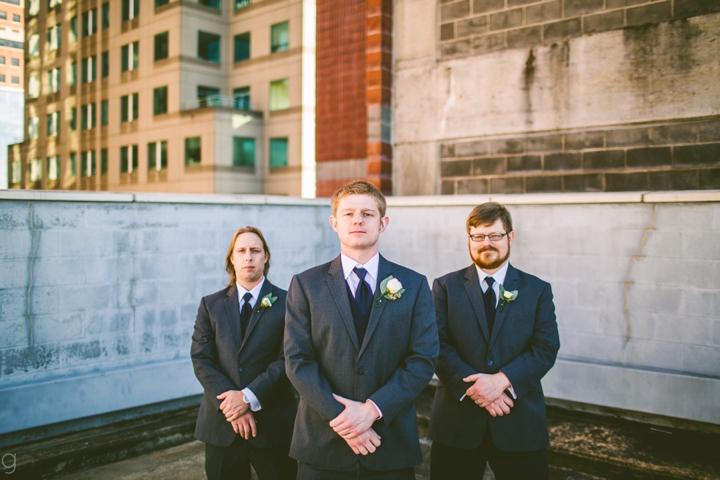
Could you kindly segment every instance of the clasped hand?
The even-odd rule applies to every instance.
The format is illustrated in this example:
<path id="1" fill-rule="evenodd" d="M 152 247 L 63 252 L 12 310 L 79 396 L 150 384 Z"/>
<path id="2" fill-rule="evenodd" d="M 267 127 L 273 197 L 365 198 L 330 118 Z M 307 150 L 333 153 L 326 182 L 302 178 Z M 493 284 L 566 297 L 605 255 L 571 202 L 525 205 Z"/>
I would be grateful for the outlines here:
<path id="1" fill-rule="evenodd" d="M 223 393 L 217 396 L 218 399 L 223 400 L 219 407 L 222 412 L 225 416 L 227 421 L 231 423 L 236 420 L 249 411 L 249 404 L 244 401 L 243 394 L 241 391 L 231 390 Z"/>
<path id="2" fill-rule="evenodd" d="M 513 402 L 504 392 L 511 385 L 504 373 L 500 372 L 493 375 L 479 373 L 465 377 L 462 381 L 473 384 L 466 391 L 466 395 L 469 397 L 479 406 L 486 409 L 493 417 L 510 413 L 510 408 L 514 406 Z"/>
<path id="3" fill-rule="evenodd" d="M 351 400 L 338 395 L 333 394 L 334 398 L 345 407 L 342 413 L 329 423 L 332 429 L 347 442 L 355 454 L 359 454 L 366 455 L 374 452 L 381 443 L 380 438 L 375 431 L 371 428 L 373 423 L 379 417 L 379 413 L 375 406 L 370 402 L 363 403 Z"/>

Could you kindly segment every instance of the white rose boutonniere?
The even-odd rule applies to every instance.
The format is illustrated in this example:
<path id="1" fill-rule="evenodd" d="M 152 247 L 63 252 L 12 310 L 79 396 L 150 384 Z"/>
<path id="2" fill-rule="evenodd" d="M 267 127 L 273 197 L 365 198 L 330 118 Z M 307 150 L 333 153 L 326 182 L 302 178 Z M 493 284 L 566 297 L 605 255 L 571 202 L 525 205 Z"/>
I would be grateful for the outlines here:
<path id="1" fill-rule="evenodd" d="M 500 307 L 501 311 L 504 310 L 505 304 L 513 301 L 517 298 L 518 294 L 518 290 L 511 291 L 505 290 L 504 286 L 501 284 L 499 285 L 500 297 Z"/>
<path id="2" fill-rule="evenodd" d="M 376 300 L 374 304 L 375 306 L 379 306 L 381 302 L 382 298 L 390 300 L 396 300 L 400 298 L 402 294 L 405 290 L 399 280 L 390 275 L 381 282 L 380 286 L 380 290 L 381 294 Z"/>
<path id="3" fill-rule="evenodd" d="M 260 300 L 258 304 L 258 308 L 256 310 L 258 313 L 261 309 L 270 308 L 277 299 L 277 296 L 272 296 L 272 294 L 268 294 L 263 297 Z"/>

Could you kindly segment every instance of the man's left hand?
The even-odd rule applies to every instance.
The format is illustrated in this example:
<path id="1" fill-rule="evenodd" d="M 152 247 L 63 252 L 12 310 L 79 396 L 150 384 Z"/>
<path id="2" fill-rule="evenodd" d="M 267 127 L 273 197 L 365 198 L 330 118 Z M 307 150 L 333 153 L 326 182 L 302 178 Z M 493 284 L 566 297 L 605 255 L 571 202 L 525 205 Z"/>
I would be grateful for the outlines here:
<path id="1" fill-rule="evenodd" d="M 474 384 L 466 390 L 466 395 L 470 397 L 475 403 L 484 408 L 496 401 L 511 384 L 504 373 L 500 372 L 493 375 L 479 373 L 465 377 L 462 381 Z"/>
<path id="2" fill-rule="evenodd" d="M 244 401 L 244 397 L 241 391 L 231 390 L 223 393 L 216 398 L 223 400 L 219 407 L 225 416 L 228 422 L 233 422 L 239 418 L 249 410 L 249 404 Z"/>
<path id="3" fill-rule="evenodd" d="M 344 411 L 329 423 L 333 430 L 346 440 L 352 438 L 359 436 L 371 428 L 374 421 L 378 419 L 379 413 L 375 406 L 370 402 L 363 403 L 355 401 L 333 394 L 334 398 L 345 407 Z"/>

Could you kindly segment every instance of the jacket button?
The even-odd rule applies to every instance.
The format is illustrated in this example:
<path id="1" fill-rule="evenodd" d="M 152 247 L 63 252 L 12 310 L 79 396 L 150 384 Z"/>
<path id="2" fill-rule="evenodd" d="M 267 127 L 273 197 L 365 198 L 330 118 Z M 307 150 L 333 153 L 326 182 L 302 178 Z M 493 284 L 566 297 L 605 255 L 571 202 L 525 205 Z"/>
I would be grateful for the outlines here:
<path id="1" fill-rule="evenodd" d="M 357 373 L 358 375 L 362 375 L 366 372 L 362 370 L 357 370 L 356 374 Z"/>
<path id="2" fill-rule="evenodd" d="M 238 371 L 241 372 L 243 372 L 243 368 L 242 367 L 238 367 Z"/>
<path id="3" fill-rule="evenodd" d="M 493 365 L 493 361 L 492 360 L 488 360 L 487 364 L 488 366 L 492 366 Z"/>

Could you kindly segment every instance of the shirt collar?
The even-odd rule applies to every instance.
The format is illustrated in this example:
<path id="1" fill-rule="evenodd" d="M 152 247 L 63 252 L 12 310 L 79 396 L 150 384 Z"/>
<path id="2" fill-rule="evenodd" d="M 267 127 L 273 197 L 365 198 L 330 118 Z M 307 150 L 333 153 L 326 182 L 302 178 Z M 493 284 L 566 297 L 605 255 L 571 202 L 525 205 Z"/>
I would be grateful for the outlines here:
<path id="1" fill-rule="evenodd" d="M 347 280 L 350 274 L 353 273 L 353 269 L 358 266 L 362 266 L 373 279 L 377 280 L 378 276 L 379 262 L 379 251 L 370 259 L 364 265 L 341 253 L 341 261 L 345 280 Z"/>
<path id="2" fill-rule="evenodd" d="M 506 261 L 498 271 L 491 275 L 490 275 L 484 271 L 476 265 L 475 266 L 478 274 L 479 280 L 481 287 L 483 286 L 483 280 L 488 276 L 492 276 L 497 284 L 503 284 L 506 276 L 509 264 L 509 261 Z"/>
<path id="3" fill-rule="evenodd" d="M 253 307 L 258 299 L 261 290 L 264 284 L 265 279 L 264 275 L 259 284 L 249 291 L 236 282 L 236 286 L 238 293 L 238 297 L 240 306 L 242 307 L 244 295 L 248 292 L 251 293 L 252 297 L 249 302 L 251 307 Z"/>

